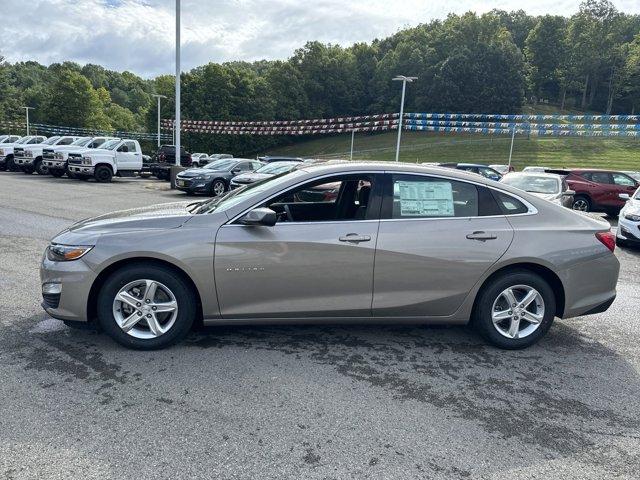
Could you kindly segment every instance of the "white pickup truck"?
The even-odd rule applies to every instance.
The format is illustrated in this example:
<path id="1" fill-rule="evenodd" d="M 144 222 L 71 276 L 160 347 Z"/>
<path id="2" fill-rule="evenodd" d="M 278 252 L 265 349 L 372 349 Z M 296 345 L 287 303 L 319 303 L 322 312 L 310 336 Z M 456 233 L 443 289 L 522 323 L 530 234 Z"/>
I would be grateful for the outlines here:
<path id="1" fill-rule="evenodd" d="M 99 183 L 111 182 L 113 175 L 124 177 L 134 176 L 143 168 L 142 151 L 138 141 L 126 139 L 117 139 L 106 142 L 99 148 L 85 151 L 81 153 L 70 153 L 68 157 L 68 171 L 75 176 L 83 178 L 93 177 Z"/>
<path id="2" fill-rule="evenodd" d="M 82 154 L 87 150 L 101 147 L 104 143 L 110 140 L 120 140 L 116 137 L 82 137 L 69 145 L 61 146 L 55 146 L 44 148 L 42 156 L 43 158 L 43 164 L 51 175 L 58 178 L 63 176 L 67 171 L 67 163 L 69 154 Z"/>
<path id="3" fill-rule="evenodd" d="M 46 138 L 48 137 L 35 135 L 36 136 L 28 136 L 22 137 L 14 143 L 0 144 L 0 170 L 14 171 L 16 167 L 14 163 L 14 148 L 21 148 L 27 145 L 32 145 L 41 143 L 48 139 Z"/>
<path id="4" fill-rule="evenodd" d="M 18 168 L 27 174 L 31 174 L 35 171 L 40 175 L 45 175 L 48 173 L 47 168 L 43 163 L 43 151 L 45 147 L 60 145 L 69 145 L 79 138 L 74 136 L 55 136 L 49 138 L 42 143 L 18 148 L 14 148 L 14 162 Z"/>

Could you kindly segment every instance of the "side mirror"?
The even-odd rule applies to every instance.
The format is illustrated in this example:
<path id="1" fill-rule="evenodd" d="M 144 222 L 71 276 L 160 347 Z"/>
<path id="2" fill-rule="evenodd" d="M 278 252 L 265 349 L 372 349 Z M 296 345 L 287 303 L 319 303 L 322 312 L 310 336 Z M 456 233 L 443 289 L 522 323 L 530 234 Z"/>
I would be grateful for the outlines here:
<path id="1" fill-rule="evenodd" d="M 618 195 L 620 200 L 622 200 L 626 201 L 630 200 L 630 195 L 627 193 L 621 193 Z"/>
<path id="2" fill-rule="evenodd" d="M 250 211 L 241 218 L 239 222 L 244 225 L 250 225 L 273 226 L 277 223 L 277 216 L 276 212 L 268 208 L 262 207 L 264 208 L 256 208 Z"/>
<path id="3" fill-rule="evenodd" d="M 573 196 L 577 193 L 573 190 L 567 190 L 561 195 L 566 196 Z"/>

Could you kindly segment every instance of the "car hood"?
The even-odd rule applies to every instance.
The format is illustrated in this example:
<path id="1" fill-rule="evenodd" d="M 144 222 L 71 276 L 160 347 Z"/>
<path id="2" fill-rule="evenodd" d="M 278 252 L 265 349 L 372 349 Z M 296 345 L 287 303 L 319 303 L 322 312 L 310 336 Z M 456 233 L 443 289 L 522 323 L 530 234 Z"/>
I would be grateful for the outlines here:
<path id="1" fill-rule="evenodd" d="M 640 199 L 632 199 L 627 202 L 623 208 L 625 214 L 629 214 L 640 215 Z"/>
<path id="2" fill-rule="evenodd" d="M 252 183 L 272 176 L 272 174 L 264 173 L 248 173 L 242 174 L 233 178 L 234 182 L 239 183 Z"/>
<path id="3" fill-rule="evenodd" d="M 558 198 L 559 194 L 556 193 L 552 194 L 541 193 L 533 192 L 528 192 L 528 193 L 537 197 L 542 198 L 546 200 L 553 200 Z"/>
<path id="4" fill-rule="evenodd" d="M 180 178 L 190 178 L 202 175 L 210 176 L 211 175 L 223 175 L 228 173 L 227 171 L 207 169 L 203 168 L 195 168 L 191 169 L 188 169 L 179 173 Z"/>
<path id="5" fill-rule="evenodd" d="M 57 152 L 60 151 L 70 151 L 77 152 L 87 150 L 89 148 L 76 145 L 72 146 L 73 145 L 64 145 L 62 146 L 51 146 L 47 148 L 52 149 Z"/>
<path id="6" fill-rule="evenodd" d="M 71 244 L 93 244 L 101 234 L 124 232 L 177 228 L 181 226 L 193 217 L 189 210 L 193 202 L 176 202 L 113 212 L 84 220 L 76 223 L 56 236 L 52 241 L 56 243 Z"/>
<path id="7" fill-rule="evenodd" d="M 88 149 L 91 150 L 91 153 L 94 153 L 98 155 L 111 155 L 115 153 L 113 152 L 115 151 L 111 150 L 104 149 L 98 148 L 94 149 Z"/>

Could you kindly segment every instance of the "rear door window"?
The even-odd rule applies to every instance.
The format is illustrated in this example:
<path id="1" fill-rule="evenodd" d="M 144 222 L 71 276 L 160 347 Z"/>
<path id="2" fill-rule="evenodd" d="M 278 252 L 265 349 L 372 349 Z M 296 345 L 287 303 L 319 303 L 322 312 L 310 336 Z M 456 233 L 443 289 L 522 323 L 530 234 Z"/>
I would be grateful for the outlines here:
<path id="1" fill-rule="evenodd" d="M 632 187 L 636 186 L 636 182 L 630 177 L 624 174 L 620 173 L 611 173 L 612 177 L 615 184 L 621 186 L 628 186 Z"/>

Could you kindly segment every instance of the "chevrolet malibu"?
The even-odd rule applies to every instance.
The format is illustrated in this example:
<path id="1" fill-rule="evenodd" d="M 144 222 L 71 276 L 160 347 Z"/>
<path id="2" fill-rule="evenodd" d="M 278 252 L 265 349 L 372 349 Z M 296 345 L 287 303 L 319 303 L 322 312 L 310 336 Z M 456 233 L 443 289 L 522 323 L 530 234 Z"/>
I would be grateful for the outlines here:
<path id="1" fill-rule="evenodd" d="M 235 190 L 225 196 L 198 203 L 174 203 L 113 213 L 79 222 L 55 237 L 45 252 L 41 267 L 43 306 L 48 314 L 72 326 L 87 322 L 95 323 L 125 347 L 156 350 L 181 340 L 197 320 L 209 325 L 361 322 L 395 324 L 471 324 L 493 345 L 508 349 L 524 348 L 536 342 L 549 330 L 555 317 L 567 318 L 604 312 L 615 299 L 619 264 L 613 253 L 615 241 L 608 224 L 562 207 L 515 188 L 458 170 L 401 164 L 348 162 L 308 165 Z M 336 195 L 310 195 L 329 184 Z"/>

